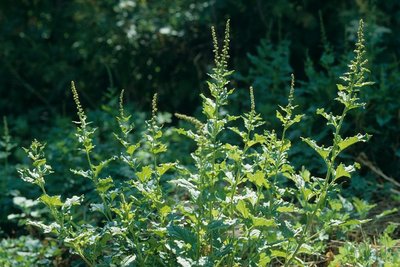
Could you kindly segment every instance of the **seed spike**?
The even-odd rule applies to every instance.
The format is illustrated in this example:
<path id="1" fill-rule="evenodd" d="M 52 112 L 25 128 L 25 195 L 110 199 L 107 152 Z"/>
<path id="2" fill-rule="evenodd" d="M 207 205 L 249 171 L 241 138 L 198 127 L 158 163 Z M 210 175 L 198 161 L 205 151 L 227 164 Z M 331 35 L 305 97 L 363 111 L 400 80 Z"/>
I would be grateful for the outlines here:
<path id="1" fill-rule="evenodd" d="M 251 112 L 254 113 L 255 113 L 255 103 L 254 90 L 252 86 L 250 88 L 250 94 L 251 108 Z"/>
<path id="2" fill-rule="evenodd" d="M 219 50 L 219 46 L 216 31 L 214 26 L 212 26 L 211 29 L 213 42 L 213 46 L 214 58 L 216 66 L 218 66 L 220 60 Z"/>
<path id="3" fill-rule="evenodd" d="M 123 101 L 124 93 L 124 89 L 122 89 L 120 95 L 119 101 L 120 115 L 122 119 L 124 116 L 124 112 Z"/>
<path id="4" fill-rule="evenodd" d="M 80 122 L 83 128 L 86 126 L 86 116 L 84 111 L 80 102 L 79 96 L 76 88 L 75 85 L 74 81 L 71 81 L 71 90 L 73 95 L 73 99 L 76 105 L 78 111 L 77 112 Z"/>
<path id="5" fill-rule="evenodd" d="M 193 124 L 196 128 L 200 129 L 204 126 L 203 125 L 199 120 L 195 118 L 184 114 L 177 113 L 173 114 L 178 118 L 186 121 Z"/>
<path id="6" fill-rule="evenodd" d="M 289 99 L 289 105 L 292 105 L 292 103 L 294 99 L 294 95 L 295 81 L 295 77 L 293 73 L 291 75 L 291 83 L 289 95 L 288 101 Z"/>
<path id="7" fill-rule="evenodd" d="M 155 121 L 158 109 L 157 106 L 157 99 L 158 95 L 156 92 L 153 96 L 152 103 L 152 119 Z"/>

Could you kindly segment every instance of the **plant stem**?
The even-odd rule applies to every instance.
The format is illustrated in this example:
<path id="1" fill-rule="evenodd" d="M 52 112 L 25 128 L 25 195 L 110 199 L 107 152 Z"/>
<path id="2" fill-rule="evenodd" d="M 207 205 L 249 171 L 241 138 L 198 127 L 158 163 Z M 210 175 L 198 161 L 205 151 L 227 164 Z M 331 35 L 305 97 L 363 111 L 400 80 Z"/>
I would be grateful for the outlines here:
<path id="1" fill-rule="evenodd" d="M 338 143 L 338 137 L 345 117 L 348 111 L 348 107 L 345 107 L 342 113 L 341 118 L 335 130 L 334 137 L 334 143 L 331 151 L 330 152 L 330 159 L 326 163 L 328 166 L 323 188 L 320 194 L 320 196 L 314 210 L 313 211 L 308 219 L 305 227 L 301 235 L 300 240 L 297 245 L 295 251 L 291 255 L 284 265 L 285 267 L 289 266 L 292 261 L 295 257 L 298 252 L 305 241 L 305 238 L 313 221 L 316 214 L 320 208 L 320 207 L 325 201 L 327 194 L 327 190 L 330 183 L 329 183 L 337 155 Z"/>

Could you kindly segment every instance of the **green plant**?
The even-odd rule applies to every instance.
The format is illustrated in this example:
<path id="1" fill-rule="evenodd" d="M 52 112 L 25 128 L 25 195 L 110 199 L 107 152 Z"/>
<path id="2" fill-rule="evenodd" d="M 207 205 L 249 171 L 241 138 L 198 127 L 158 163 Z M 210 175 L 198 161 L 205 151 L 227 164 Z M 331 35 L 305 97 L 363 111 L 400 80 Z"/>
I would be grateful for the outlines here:
<path id="1" fill-rule="evenodd" d="M 61 262 L 55 260 L 60 256 L 61 252 L 54 240 L 47 240 L 44 242 L 42 242 L 29 236 L 21 236 L 14 239 L 2 239 L 0 242 L 0 262 L 1 266 L 8 267 L 18 267 L 41 266 L 50 266 Z"/>
<path id="2" fill-rule="evenodd" d="M 339 247 L 338 252 L 339 252 L 330 263 L 329 266 L 333 267 L 338 266 L 382 266 L 387 267 L 392 266 L 396 266 L 400 264 L 399 240 L 394 239 L 391 237 L 398 225 L 394 224 L 390 224 L 383 232 L 376 241 L 366 240 L 360 243 L 347 241 Z"/>
<path id="3" fill-rule="evenodd" d="M 8 126 L 7 119 L 6 117 L 3 117 L 3 135 L 1 136 L 0 145 L 1 150 L 0 153 L 0 160 L 4 160 L 4 165 L 3 172 L 4 170 L 4 175 L 1 180 L 1 192 L 5 192 L 6 188 L 7 190 L 8 177 L 10 169 L 9 168 L 9 158 L 11 155 L 12 151 L 17 145 L 16 143 L 12 142 L 12 139 L 10 135 Z"/>
<path id="4" fill-rule="evenodd" d="M 327 126 L 333 129 L 332 145 L 326 147 L 317 145 L 316 141 L 308 137 L 302 139 L 317 152 L 325 164 L 325 178 L 315 177 L 304 167 L 297 172 L 289 160 L 290 141 L 287 136 L 290 129 L 301 120 L 303 115 L 294 113 L 296 108 L 294 96 L 295 80 L 292 74 L 287 106 L 280 106 L 275 115 L 281 124 L 280 132 L 263 128 L 266 123 L 256 109 L 253 88 L 250 88 L 250 110 L 239 116 L 231 115 L 228 110 L 229 96 L 235 91 L 230 88 L 229 78 L 232 73 L 228 68 L 230 32 L 228 20 L 222 48 L 220 48 L 214 27 L 212 33 L 214 46 L 215 66 L 209 76 L 208 93 L 201 94 L 203 117 L 199 119 L 180 114 L 176 116 L 193 124 L 193 129 L 176 129 L 179 133 L 193 140 L 197 149 L 191 154 L 193 163 L 185 166 L 176 161 L 171 162 L 162 156 L 169 150 L 163 140 L 163 130 L 157 119 L 157 93 L 153 97 L 151 118 L 146 123 L 146 129 L 140 140 L 132 140 L 131 135 L 134 127 L 123 106 L 123 90 L 120 96 L 118 122 L 120 132 L 113 135 L 123 147 L 122 154 L 102 158 L 97 153 L 93 137 L 96 131 L 91 125 L 81 104 L 75 84 L 71 84 L 72 93 L 78 112 L 76 136 L 80 144 L 81 155 L 85 159 L 87 167 L 83 169 L 71 169 L 72 173 L 89 179 L 97 196 L 88 200 L 84 195 L 63 199 L 58 195 L 52 195 L 46 191 L 46 176 L 53 174 L 53 169 L 47 162 L 45 155 L 45 145 L 35 140 L 25 151 L 33 162 L 32 167 L 18 170 L 22 179 L 39 187 L 41 191 L 40 201 L 50 210 L 53 221 L 50 225 L 35 220 L 28 223 L 40 228 L 46 233 L 52 233 L 75 253 L 89 266 L 103 265 L 142 266 L 225 266 L 306 265 L 305 260 L 298 256 L 307 255 L 306 259 L 320 258 L 324 247 L 323 242 L 334 228 L 360 224 L 365 221 L 348 217 L 339 222 L 332 214 L 338 209 L 337 196 L 340 191 L 339 178 L 350 177 L 357 165 L 345 165 L 339 158 L 341 151 L 356 143 L 368 141 L 369 135 L 360 134 L 345 138 L 341 136 L 342 125 L 349 111 L 361 107 L 358 95 L 361 88 L 368 85 L 363 32 L 363 22 L 360 21 L 354 59 L 350 63 L 348 72 L 342 77 L 343 83 L 337 85 L 338 93 L 336 100 L 344 106 L 342 113 L 336 116 L 319 108 L 317 112 L 327 120 Z M 106 171 L 112 164 L 124 163 L 130 168 L 127 177 L 110 176 Z M 241 139 L 239 143 L 230 142 L 230 133 L 236 134 Z M 90 216 L 83 216 L 83 210 L 86 204 L 90 204 Z"/>

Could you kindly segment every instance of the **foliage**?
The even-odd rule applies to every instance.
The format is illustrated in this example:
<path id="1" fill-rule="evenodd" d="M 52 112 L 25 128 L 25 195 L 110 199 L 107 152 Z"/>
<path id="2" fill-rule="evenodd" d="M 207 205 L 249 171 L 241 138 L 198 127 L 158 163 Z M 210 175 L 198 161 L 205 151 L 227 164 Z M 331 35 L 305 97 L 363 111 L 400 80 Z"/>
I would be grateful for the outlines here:
<path id="1" fill-rule="evenodd" d="M 390 224 L 384 231 L 375 244 L 364 241 L 360 243 L 345 242 L 342 246 L 339 247 L 339 253 L 329 265 L 330 266 L 396 266 L 400 264 L 400 254 L 398 246 L 399 240 L 392 239 L 391 235 L 392 235 L 398 225 Z"/>
<path id="2" fill-rule="evenodd" d="M 326 242 L 338 229 L 345 232 L 366 222 L 365 215 L 370 207 L 354 199 L 355 212 L 345 212 L 349 203 L 340 196 L 340 180 L 350 178 L 358 166 L 355 162 L 347 165 L 340 156 L 342 151 L 355 144 L 369 140 L 369 134 L 358 134 L 348 137 L 342 135 L 343 124 L 350 111 L 366 105 L 360 101 L 360 90 L 373 83 L 368 82 L 362 19 L 359 24 L 355 54 L 337 87 L 337 99 L 343 110 L 337 115 L 319 108 L 316 113 L 326 120 L 327 129 L 333 134 L 329 145 L 320 145 L 310 137 L 301 138 L 322 159 L 324 176 L 314 175 L 305 167 L 297 170 L 289 160 L 291 142 L 287 137 L 290 130 L 301 121 L 303 115 L 296 112 L 294 75 L 292 75 L 287 106 L 280 106 L 276 113 L 281 130 L 266 129 L 266 122 L 256 110 L 254 91 L 250 87 L 250 110 L 238 116 L 231 115 L 228 110 L 229 96 L 234 93 L 228 78 L 234 73 L 228 69 L 230 31 L 228 20 L 221 49 L 214 29 L 212 29 L 215 65 L 209 75 L 208 92 L 201 94 L 203 115 L 201 119 L 177 113 L 177 117 L 194 125 L 188 130 L 180 128 L 176 131 L 194 141 L 195 149 L 191 154 L 192 164 L 182 164 L 167 157 L 168 147 L 164 141 L 165 134 L 158 120 L 157 93 L 153 97 L 151 118 L 145 122 L 145 132 L 137 139 L 132 139 L 134 125 L 123 104 L 124 91 L 121 91 L 117 121 L 120 130 L 113 135 L 122 148 L 108 156 L 99 154 L 95 139 L 98 129 L 93 128 L 81 104 L 75 84 L 71 84 L 72 95 L 78 111 L 76 136 L 82 158 L 86 160 L 86 168 L 72 167 L 70 172 L 86 179 L 91 183 L 93 198 L 86 194 L 63 197 L 47 191 L 47 178 L 55 174 L 45 155 L 45 144 L 35 140 L 25 151 L 32 162 L 31 167 L 19 168 L 22 180 L 37 186 L 42 193 L 38 200 L 50 211 L 51 223 L 40 220 L 29 220 L 28 224 L 56 237 L 89 266 L 101 265 L 144 266 L 226 266 L 305 265 L 308 259 L 320 259 L 326 247 Z M 129 167 L 127 172 L 109 172 L 116 163 Z M 239 137 L 240 142 L 229 142 L 232 133 Z M 86 214 L 85 205 L 91 208 Z"/>
<path id="3" fill-rule="evenodd" d="M 368 49 L 366 51 L 369 61 L 368 66 L 372 71 L 367 77 L 376 82 L 374 86 L 368 87 L 360 93 L 360 98 L 369 100 L 363 109 L 356 110 L 349 115 L 351 119 L 343 122 L 342 132 L 346 135 L 351 135 L 354 129 L 360 131 L 362 127 L 366 127 L 366 131 L 374 135 L 368 147 L 355 146 L 344 152 L 345 157 L 362 162 L 369 162 L 368 168 L 373 171 L 379 169 L 383 175 L 369 172 L 364 168 L 362 177 L 356 174 L 349 187 L 348 194 L 361 196 L 365 198 L 379 198 L 379 194 L 375 194 L 377 185 L 376 178 L 380 181 L 378 186 L 388 188 L 394 186 L 391 182 L 385 185 L 381 185 L 390 180 L 385 179 L 385 173 L 395 179 L 399 176 L 398 167 L 399 159 L 397 155 L 398 145 L 397 137 L 398 133 L 398 118 L 397 114 L 398 108 L 397 102 L 392 100 L 398 95 L 396 78 L 399 72 L 398 64 L 393 59 L 397 57 L 387 50 L 377 48 L 384 47 L 383 40 L 389 36 L 391 29 L 382 25 L 379 19 L 380 13 L 372 11 L 378 8 L 377 4 L 371 4 L 371 11 L 368 12 L 366 25 Z M 347 63 L 351 55 L 347 51 L 348 43 L 355 38 L 356 27 L 353 19 L 346 27 L 345 46 L 337 44 L 337 39 L 330 37 L 332 33 L 326 31 L 326 18 L 328 14 L 320 12 L 320 46 L 321 50 L 316 59 L 312 48 L 306 53 L 304 65 L 304 77 L 299 83 L 299 88 L 296 95 L 302 111 L 305 115 L 302 124 L 290 134 L 293 141 L 293 165 L 298 166 L 307 165 L 313 171 L 322 171 L 323 167 L 310 150 L 296 140 L 298 136 L 305 134 L 315 136 L 316 141 L 325 142 L 330 139 L 330 132 L 328 128 L 320 129 L 324 118 L 312 116 L 320 105 L 324 106 L 325 110 L 339 112 L 338 108 L 330 100 L 334 95 L 337 88 L 338 77 L 347 67 Z M 252 65 L 248 73 L 242 72 L 239 76 L 260 90 L 258 105 L 263 115 L 272 116 L 275 112 L 272 106 L 267 103 L 280 101 L 283 93 L 277 90 L 272 81 L 281 81 L 288 71 L 290 59 L 297 56 L 291 50 L 287 50 L 287 40 L 280 40 L 273 50 L 273 43 L 267 42 L 268 38 L 262 40 L 257 48 L 257 53 L 250 55 Z M 272 121 L 272 125 L 276 125 L 276 122 Z M 383 145 L 389 149 L 382 149 Z M 280 80 L 274 78 L 281 76 Z M 307 153 L 306 157 L 300 155 Z"/>
<path id="4" fill-rule="evenodd" d="M 21 236 L 16 239 L 4 239 L 0 241 L 0 262 L 1 266 L 8 267 L 13 267 L 48 266 L 57 262 L 55 261 L 51 261 L 60 255 L 60 251 L 54 241 L 46 242 L 45 244 L 40 241 L 29 236 Z"/>

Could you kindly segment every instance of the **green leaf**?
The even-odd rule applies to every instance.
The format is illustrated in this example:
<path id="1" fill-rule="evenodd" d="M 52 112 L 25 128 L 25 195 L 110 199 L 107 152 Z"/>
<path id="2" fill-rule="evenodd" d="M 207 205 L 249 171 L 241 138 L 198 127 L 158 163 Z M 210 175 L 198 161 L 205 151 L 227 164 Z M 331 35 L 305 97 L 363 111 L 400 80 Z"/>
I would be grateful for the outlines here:
<path id="1" fill-rule="evenodd" d="M 40 198 L 41 201 L 48 206 L 53 207 L 58 206 L 62 206 L 63 204 L 59 195 L 57 196 L 50 196 L 46 194 L 43 194 Z"/>
<path id="2" fill-rule="evenodd" d="M 150 166 L 144 166 L 141 171 L 136 173 L 137 176 L 140 181 L 144 183 L 150 180 L 152 174 L 152 170 Z"/>
<path id="3" fill-rule="evenodd" d="M 346 88 L 348 87 L 343 86 L 345 85 L 340 84 L 336 84 L 338 90 L 341 91 L 348 89 Z"/>
<path id="4" fill-rule="evenodd" d="M 151 149 L 151 152 L 155 154 L 159 154 L 164 152 L 167 151 L 167 146 L 165 144 L 159 143 L 158 143 L 156 147 L 153 149 Z"/>
<path id="5" fill-rule="evenodd" d="M 70 198 L 68 198 L 66 199 L 64 204 L 63 205 L 63 209 L 69 209 L 71 206 L 80 205 L 83 199 L 83 195 L 81 196 L 74 196 Z"/>
<path id="6" fill-rule="evenodd" d="M 97 184 L 96 187 L 97 191 L 104 194 L 109 189 L 113 187 L 114 186 L 113 181 L 114 180 L 110 177 L 106 177 L 108 178 L 100 179 L 99 179 Z"/>
<path id="7" fill-rule="evenodd" d="M 335 177 L 334 181 L 335 180 L 341 177 L 346 177 L 351 178 L 351 174 L 350 173 L 346 167 L 343 163 L 340 163 L 336 169 L 335 173 Z"/>
<path id="8" fill-rule="evenodd" d="M 172 210 L 171 207 L 167 206 L 169 205 L 164 205 L 159 211 L 162 217 L 166 217 Z"/>
<path id="9" fill-rule="evenodd" d="M 260 253 L 259 258 L 259 260 L 257 266 L 259 266 L 263 267 L 267 266 L 267 264 L 271 262 L 271 258 L 270 257 L 265 254 L 267 253 L 262 252 L 264 253 Z"/>
<path id="10" fill-rule="evenodd" d="M 269 188 L 269 185 L 266 180 L 265 176 L 265 172 L 261 171 L 257 171 L 256 173 L 252 174 L 248 174 L 247 177 L 249 181 L 253 183 L 258 187 L 260 187 L 264 185 L 267 188 Z"/>
<path id="11" fill-rule="evenodd" d="M 139 142 L 138 144 L 131 145 L 127 148 L 126 152 L 130 155 L 132 155 L 140 146 Z"/>
<path id="12" fill-rule="evenodd" d="M 175 184 L 178 186 L 187 190 L 194 199 L 197 199 L 201 191 L 197 190 L 197 187 L 189 181 L 184 179 L 175 179 L 177 180 L 173 180 L 169 182 Z"/>
<path id="13" fill-rule="evenodd" d="M 173 163 L 165 163 L 163 164 L 159 164 L 161 165 L 156 168 L 157 170 L 158 175 L 161 176 L 170 169 L 174 167 L 176 165 Z"/>
<path id="14" fill-rule="evenodd" d="M 301 137 L 301 139 L 317 152 L 324 160 L 326 160 L 332 148 L 331 146 L 326 148 L 323 146 L 318 146 L 314 140 L 307 138 L 305 138 Z"/>
<path id="15" fill-rule="evenodd" d="M 278 207 L 277 210 L 279 212 L 283 213 L 287 213 L 294 212 L 295 210 L 294 206 L 280 206 L 282 207 Z"/>
<path id="16" fill-rule="evenodd" d="M 93 165 L 93 175 L 94 177 L 98 177 L 103 168 L 107 166 L 110 162 L 116 159 L 117 157 L 113 156 L 115 157 L 112 157 L 106 160 L 101 162 L 97 165 Z"/>
<path id="17" fill-rule="evenodd" d="M 282 115 L 280 111 L 276 110 L 276 116 L 284 125 L 287 121 L 286 118 Z M 281 108 L 283 109 L 282 106 Z"/>
<path id="18" fill-rule="evenodd" d="M 207 229 L 210 231 L 214 231 L 224 229 L 226 229 L 230 227 L 234 224 L 235 221 L 230 221 L 229 223 L 225 222 L 222 220 L 213 220 L 207 225 Z"/>
<path id="19" fill-rule="evenodd" d="M 46 225 L 40 222 L 31 221 L 27 221 L 27 224 L 30 225 L 37 227 L 43 230 L 44 233 L 58 233 L 60 229 L 60 225 L 54 222 L 49 225 Z"/>
<path id="20" fill-rule="evenodd" d="M 256 227 L 260 226 L 261 227 L 267 227 L 276 226 L 274 219 L 269 219 L 257 217 L 252 217 L 253 225 Z"/>
<path id="21" fill-rule="evenodd" d="M 243 200 L 239 200 L 237 205 L 236 206 L 237 211 L 239 211 L 242 215 L 245 218 L 249 218 L 250 214 L 249 210 L 248 210 L 244 201 Z"/>
<path id="22" fill-rule="evenodd" d="M 42 158 L 44 159 L 39 159 L 34 161 L 33 164 L 34 167 L 37 167 L 42 166 L 46 164 L 46 159 Z"/>
<path id="23" fill-rule="evenodd" d="M 388 215 L 398 212 L 398 208 L 394 208 L 392 209 L 383 211 L 383 212 L 375 216 L 378 220 L 379 219 Z"/>
<path id="24" fill-rule="evenodd" d="M 351 219 L 353 220 L 349 220 L 345 222 L 342 224 L 341 225 L 341 226 L 345 226 L 360 225 L 368 222 L 372 220 L 370 219 L 361 220 L 355 219 Z"/>
<path id="25" fill-rule="evenodd" d="M 203 115 L 204 113 L 207 117 L 208 118 L 213 118 L 216 111 L 216 106 L 215 102 L 211 99 L 206 97 L 203 95 L 200 96 L 203 98 Z"/>
<path id="26" fill-rule="evenodd" d="M 277 250 L 271 250 L 271 256 L 276 257 L 280 257 L 285 258 L 287 257 L 287 253 L 285 251 Z"/>
<path id="27" fill-rule="evenodd" d="M 339 148 L 339 152 L 356 143 L 361 142 L 367 142 L 370 138 L 371 136 L 367 134 L 363 135 L 361 134 L 357 134 L 357 135 L 352 137 L 348 137 L 342 140 L 338 143 Z"/>
<path id="28" fill-rule="evenodd" d="M 91 171 L 89 170 L 86 171 L 82 170 L 70 169 L 71 172 L 76 175 L 79 175 L 85 178 L 92 179 L 91 175 Z"/>
<path id="29" fill-rule="evenodd" d="M 122 263 L 120 263 L 122 267 L 125 267 L 130 266 L 134 263 L 136 259 L 136 255 L 130 255 L 126 257 L 120 262 Z"/>
<path id="30" fill-rule="evenodd" d="M 170 225 L 172 226 L 168 226 L 167 229 L 169 236 L 178 239 L 176 240 L 181 240 L 188 244 L 191 244 L 192 246 L 197 243 L 197 239 L 194 233 L 193 233 L 189 230 L 180 226 Z"/>

